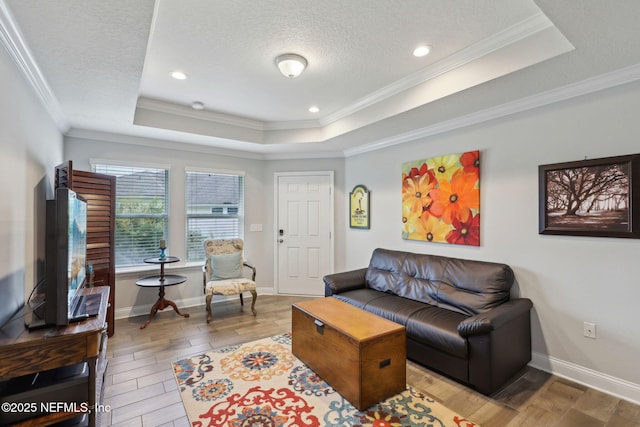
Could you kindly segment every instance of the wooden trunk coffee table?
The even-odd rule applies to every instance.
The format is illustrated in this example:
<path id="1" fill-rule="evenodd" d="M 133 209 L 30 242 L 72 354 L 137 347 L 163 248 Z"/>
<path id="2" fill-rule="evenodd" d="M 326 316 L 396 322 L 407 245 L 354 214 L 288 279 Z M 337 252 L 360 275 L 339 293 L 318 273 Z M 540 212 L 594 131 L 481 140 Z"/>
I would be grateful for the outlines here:
<path id="1" fill-rule="evenodd" d="M 332 297 L 328 297 L 296 303 L 292 305 L 292 352 L 297 357 L 358 409 L 362 410 L 406 389 L 406 335 L 404 326 L 387 320 Z"/>

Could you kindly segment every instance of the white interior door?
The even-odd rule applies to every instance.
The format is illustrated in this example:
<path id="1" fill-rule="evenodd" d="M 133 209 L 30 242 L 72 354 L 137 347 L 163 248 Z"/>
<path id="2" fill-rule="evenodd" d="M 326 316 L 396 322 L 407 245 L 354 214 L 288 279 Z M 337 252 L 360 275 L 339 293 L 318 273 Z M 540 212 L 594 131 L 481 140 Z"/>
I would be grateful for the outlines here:
<path id="1" fill-rule="evenodd" d="M 333 172 L 310 172 L 308 173 L 296 173 L 276 174 L 277 202 L 276 226 L 277 268 L 276 275 L 278 294 L 284 294 L 319 296 L 324 295 L 323 276 L 333 272 Z"/>

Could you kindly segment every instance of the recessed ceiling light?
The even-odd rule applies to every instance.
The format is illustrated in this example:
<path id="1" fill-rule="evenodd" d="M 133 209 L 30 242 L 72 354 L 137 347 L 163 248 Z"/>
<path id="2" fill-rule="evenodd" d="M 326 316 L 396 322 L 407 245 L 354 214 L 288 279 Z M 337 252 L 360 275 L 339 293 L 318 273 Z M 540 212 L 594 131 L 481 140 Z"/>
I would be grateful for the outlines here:
<path id="1" fill-rule="evenodd" d="M 320 111 L 318 107 L 316 106 L 313 106 L 309 107 L 308 111 L 312 113 L 318 113 Z"/>
<path id="2" fill-rule="evenodd" d="M 183 80 L 187 79 L 187 75 L 183 72 L 179 71 L 172 71 L 170 75 L 175 79 L 179 80 Z"/>
<path id="3" fill-rule="evenodd" d="M 429 54 L 431 49 L 430 46 L 426 45 L 423 45 L 416 47 L 413 52 L 413 55 L 417 57 L 421 57 L 425 56 Z"/>
<path id="4" fill-rule="evenodd" d="M 204 108 L 204 103 L 199 101 L 196 101 L 192 103 L 192 108 L 196 110 L 203 110 Z"/>

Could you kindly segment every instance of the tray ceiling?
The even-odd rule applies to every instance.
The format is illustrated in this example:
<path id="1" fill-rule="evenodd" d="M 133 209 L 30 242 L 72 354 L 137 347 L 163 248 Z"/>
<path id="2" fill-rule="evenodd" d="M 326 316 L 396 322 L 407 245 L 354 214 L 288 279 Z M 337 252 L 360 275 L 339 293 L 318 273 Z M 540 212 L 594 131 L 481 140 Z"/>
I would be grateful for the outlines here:
<path id="1" fill-rule="evenodd" d="M 616 11 L 596 0 L 569 6 L 564 2 L 520 0 L 405 0 L 303 1 L 283 0 L 247 1 L 167 0 L 56 0 L 3 0 L 0 25 L 10 51 L 25 52 L 22 60 L 58 121 L 68 135 L 85 135 L 91 132 L 113 133 L 269 154 L 294 152 L 343 153 L 395 133 L 404 133 L 528 96 L 640 62 L 638 48 L 612 49 L 600 63 L 595 55 L 620 36 L 603 30 L 614 28 L 623 33 L 636 27 L 629 16 L 638 16 L 638 1 L 616 2 Z M 309 65 L 299 78 L 289 79 L 281 75 L 273 62 L 276 56 L 291 52 L 306 57 Z M 421 43 L 431 45 L 431 53 L 424 58 L 413 57 L 412 50 Z M 176 69 L 187 73 L 187 80 L 174 80 L 169 74 Z M 190 107 L 196 100 L 205 106 L 201 111 Z M 307 111 L 312 104 L 320 107 L 318 114 Z"/>

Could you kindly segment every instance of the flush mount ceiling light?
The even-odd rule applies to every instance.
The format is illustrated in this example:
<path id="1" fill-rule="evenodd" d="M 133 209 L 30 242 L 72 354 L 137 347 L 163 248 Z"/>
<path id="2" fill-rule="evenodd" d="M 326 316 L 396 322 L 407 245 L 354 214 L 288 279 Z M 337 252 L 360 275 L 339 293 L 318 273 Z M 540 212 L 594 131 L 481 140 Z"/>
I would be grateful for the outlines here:
<path id="1" fill-rule="evenodd" d="M 203 110 L 204 108 L 204 103 L 199 101 L 196 101 L 192 103 L 192 109 L 197 110 Z"/>
<path id="2" fill-rule="evenodd" d="M 281 72 L 285 77 L 292 78 L 298 77 L 304 70 L 308 64 L 306 58 L 296 54 L 288 53 L 279 56 L 275 58 L 275 63 Z"/>
<path id="3" fill-rule="evenodd" d="M 320 111 L 318 106 L 313 105 L 315 106 L 310 106 L 308 109 L 309 112 L 314 113 L 318 113 Z"/>

